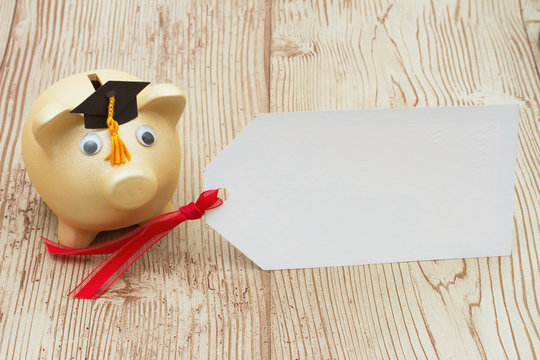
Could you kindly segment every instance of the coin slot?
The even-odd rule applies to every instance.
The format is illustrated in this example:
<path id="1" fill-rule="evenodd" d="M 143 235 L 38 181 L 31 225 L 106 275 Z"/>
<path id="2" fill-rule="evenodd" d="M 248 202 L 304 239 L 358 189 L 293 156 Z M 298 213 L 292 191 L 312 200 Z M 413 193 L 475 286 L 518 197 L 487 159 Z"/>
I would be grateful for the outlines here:
<path id="1" fill-rule="evenodd" d="M 92 84 L 95 90 L 96 90 L 102 86 L 102 84 L 97 74 L 93 73 L 94 74 L 89 74 L 88 77 Z"/>

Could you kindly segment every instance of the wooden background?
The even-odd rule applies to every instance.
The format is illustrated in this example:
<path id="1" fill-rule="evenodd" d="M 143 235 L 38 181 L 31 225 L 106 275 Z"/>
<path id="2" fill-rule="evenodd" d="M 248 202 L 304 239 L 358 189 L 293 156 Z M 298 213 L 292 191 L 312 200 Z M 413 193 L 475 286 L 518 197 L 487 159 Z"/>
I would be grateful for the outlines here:
<path id="1" fill-rule="evenodd" d="M 0 358 L 57 359 L 71 358 L 162 359 L 168 358 L 321 359 L 535 359 L 540 353 L 540 183 L 539 52 L 540 4 L 539 0 L 345 1 L 170 1 L 90 1 L 70 2 L 1 0 L 0 15 Z M 485 104 L 518 101 L 521 107 L 517 178 L 515 196 L 513 255 L 509 257 L 419 262 L 273 272 L 262 271 L 201 221 L 182 225 L 143 256 L 103 297 L 95 301 L 71 299 L 64 295 L 102 260 L 98 257 L 68 258 L 50 256 L 39 239 L 40 234 L 55 239 L 56 218 L 38 196 L 26 176 L 19 141 L 23 120 L 37 94 L 64 76 L 96 68 L 117 68 L 149 81 L 175 83 L 186 91 L 189 105 L 178 129 L 185 148 L 181 182 L 173 201 L 177 206 L 193 200 L 202 189 L 202 169 L 260 112 Z"/>

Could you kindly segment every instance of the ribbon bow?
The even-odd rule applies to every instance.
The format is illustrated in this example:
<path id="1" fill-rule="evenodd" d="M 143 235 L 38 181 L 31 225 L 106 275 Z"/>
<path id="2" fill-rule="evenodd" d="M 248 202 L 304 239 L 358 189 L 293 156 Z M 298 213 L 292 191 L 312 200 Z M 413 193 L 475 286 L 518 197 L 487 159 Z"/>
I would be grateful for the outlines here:
<path id="1" fill-rule="evenodd" d="M 103 243 L 82 248 L 71 248 L 51 241 L 41 236 L 50 253 L 65 255 L 84 255 L 111 254 L 103 261 L 74 289 L 67 295 L 78 298 L 95 299 L 102 295 L 132 264 L 158 241 L 170 232 L 174 227 L 187 220 L 193 220 L 201 218 L 207 210 L 215 208 L 221 205 L 223 201 L 217 197 L 218 189 L 203 192 L 195 203 L 191 203 L 182 207 L 178 210 L 160 215 L 139 226 L 123 236 Z"/>

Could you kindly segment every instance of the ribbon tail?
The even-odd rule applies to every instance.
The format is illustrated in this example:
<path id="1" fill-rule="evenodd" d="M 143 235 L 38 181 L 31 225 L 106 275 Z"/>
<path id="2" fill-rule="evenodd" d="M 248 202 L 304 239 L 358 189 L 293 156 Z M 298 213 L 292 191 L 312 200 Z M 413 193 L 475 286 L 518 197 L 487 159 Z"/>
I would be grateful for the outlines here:
<path id="1" fill-rule="evenodd" d="M 66 255 L 88 255 L 109 254 L 119 249 L 126 244 L 129 240 L 129 238 L 124 238 L 124 237 L 116 239 L 103 243 L 95 245 L 82 248 L 74 248 L 68 247 L 52 241 L 46 238 L 41 237 L 49 252 L 53 254 Z"/>
<path id="2" fill-rule="evenodd" d="M 158 241 L 166 235 L 175 227 L 186 219 L 180 212 L 174 211 L 163 215 L 146 224 L 144 228 L 120 248 L 110 255 L 102 262 L 75 288 L 67 295 L 78 298 L 89 299 L 96 299 L 108 289 L 134 262 L 154 245 Z"/>

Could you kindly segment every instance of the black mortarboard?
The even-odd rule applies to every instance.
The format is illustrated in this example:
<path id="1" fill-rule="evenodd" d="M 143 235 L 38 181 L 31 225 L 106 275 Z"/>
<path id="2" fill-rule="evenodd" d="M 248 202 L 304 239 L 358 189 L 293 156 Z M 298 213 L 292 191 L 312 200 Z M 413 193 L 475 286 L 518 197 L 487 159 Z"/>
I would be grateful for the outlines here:
<path id="1" fill-rule="evenodd" d="M 85 128 L 90 129 L 107 128 L 107 121 L 109 98 L 115 96 L 114 113 L 113 118 L 119 124 L 123 124 L 137 117 L 138 113 L 136 100 L 137 94 L 147 86 L 150 82 L 132 81 L 116 81 L 112 80 L 107 82 L 101 86 L 93 81 L 96 91 L 70 112 L 84 114 L 84 124 Z"/>

